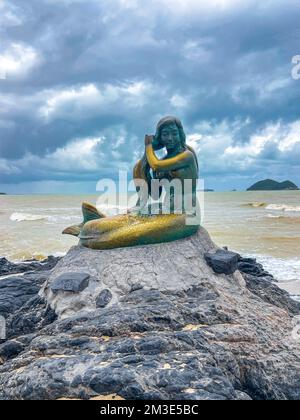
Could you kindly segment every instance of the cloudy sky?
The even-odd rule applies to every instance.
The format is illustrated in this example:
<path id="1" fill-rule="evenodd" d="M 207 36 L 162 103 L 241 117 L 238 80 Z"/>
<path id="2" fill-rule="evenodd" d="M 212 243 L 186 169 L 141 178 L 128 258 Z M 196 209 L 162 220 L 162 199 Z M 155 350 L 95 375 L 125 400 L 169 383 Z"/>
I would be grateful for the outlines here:
<path id="1" fill-rule="evenodd" d="M 119 169 L 130 169 L 142 153 L 145 133 L 154 133 L 157 120 L 166 115 L 175 115 L 182 119 L 190 143 L 197 150 L 202 177 L 207 188 L 219 190 L 248 188 L 253 182 L 269 177 L 279 180 L 291 179 L 300 185 L 300 81 L 292 78 L 292 57 L 300 54 L 300 0 L 26 0 L 0 0 L 0 191 L 16 193 L 94 192 L 97 180 L 104 177 L 115 177 Z"/>

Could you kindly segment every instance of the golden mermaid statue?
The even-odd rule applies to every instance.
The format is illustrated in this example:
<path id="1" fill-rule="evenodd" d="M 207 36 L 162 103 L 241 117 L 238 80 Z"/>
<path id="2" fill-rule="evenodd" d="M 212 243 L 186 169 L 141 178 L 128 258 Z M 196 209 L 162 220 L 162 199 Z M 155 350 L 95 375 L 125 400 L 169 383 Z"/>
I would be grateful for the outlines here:
<path id="1" fill-rule="evenodd" d="M 81 245 L 93 249 L 109 249 L 168 242 L 188 237 L 196 233 L 199 228 L 199 209 L 196 194 L 198 175 L 198 164 L 197 157 L 193 149 L 186 144 L 186 138 L 181 121 L 174 117 L 166 117 L 158 122 L 155 136 L 145 135 L 145 152 L 143 158 L 137 162 L 134 168 L 133 175 L 138 195 L 138 201 L 136 207 L 128 210 L 127 214 L 107 217 L 93 206 L 87 203 L 82 203 L 83 219 L 82 224 L 65 229 L 63 233 L 78 236 Z M 158 158 L 155 152 L 163 148 L 167 153 L 162 159 Z M 160 201 L 155 204 L 151 203 L 151 199 Z M 162 203 L 161 199 L 164 191 L 166 195 Z"/>

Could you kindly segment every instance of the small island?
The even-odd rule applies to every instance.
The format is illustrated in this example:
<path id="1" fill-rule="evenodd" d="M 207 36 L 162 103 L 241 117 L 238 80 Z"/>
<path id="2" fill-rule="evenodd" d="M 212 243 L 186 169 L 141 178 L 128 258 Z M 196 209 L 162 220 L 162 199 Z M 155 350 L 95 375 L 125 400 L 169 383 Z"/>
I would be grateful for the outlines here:
<path id="1" fill-rule="evenodd" d="M 295 190 L 299 190 L 299 188 L 293 182 L 289 181 L 279 182 L 269 179 L 255 183 L 254 185 L 247 189 L 247 191 L 278 191 Z"/>
<path id="2" fill-rule="evenodd" d="M 0 195 L 6 195 L 6 193 L 0 192 Z"/>

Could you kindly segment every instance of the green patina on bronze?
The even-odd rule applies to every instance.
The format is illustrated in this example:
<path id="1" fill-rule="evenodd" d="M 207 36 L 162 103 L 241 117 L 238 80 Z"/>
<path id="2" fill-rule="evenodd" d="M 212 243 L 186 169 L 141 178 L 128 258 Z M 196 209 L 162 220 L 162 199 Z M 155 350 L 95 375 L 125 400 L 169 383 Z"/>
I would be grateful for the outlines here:
<path id="1" fill-rule="evenodd" d="M 172 117 L 165 117 L 158 123 L 155 136 L 145 136 L 145 154 L 136 164 L 133 171 L 133 177 L 135 181 L 139 198 L 137 205 L 134 209 L 130 209 L 126 215 L 119 215 L 111 217 L 107 217 L 90 204 L 84 202 L 82 206 L 84 220 L 82 224 L 68 228 L 62 233 L 77 236 L 83 246 L 94 249 L 108 249 L 166 242 L 184 238 L 193 235 L 199 228 L 199 224 L 187 223 L 188 215 L 184 206 L 184 198 L 186 193 L 184 181 L 189 179 L 192 187 L 189 192 L 194 206 L 197 206 L 196 190 L 198 175 L 198 164 L 197 157 L 193 149 L 186 144 L 186 138 L 182 124 L 179 119 Z M 179 199 L 182 205 L 180 215 L 177 210 L 178 198 L 170 193 L 166 198 L 169 202 L 169 214 L 165 214 L 164 203 L 159 204 L 159 214 L 153 214 L 153 208 L 149 204 L 149 198 L 159 199 L 162 193 L 163 186 L 155 192 L 152 187 L 152 180 L 180 181 L 183 190 Z M 161 149 L 166 149 L 166 154 L 162 159 L 158 158 L 155 152 Z M 145 182 L 148 188 L 140 188 L 140 179 Z"/>

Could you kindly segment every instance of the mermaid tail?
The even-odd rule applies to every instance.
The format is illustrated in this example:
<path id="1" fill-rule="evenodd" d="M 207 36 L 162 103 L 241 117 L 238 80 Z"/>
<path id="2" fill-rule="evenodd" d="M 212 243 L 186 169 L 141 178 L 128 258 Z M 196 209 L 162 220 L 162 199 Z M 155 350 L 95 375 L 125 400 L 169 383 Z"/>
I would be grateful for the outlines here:
<path id="1" fill-rule="evenodd" d="M 83 221 L 81 224 L 68 227 L 61 233 L 72 235 L 78 237 L 81 231 L 81 230 L 86 223 L 93 220 L 96 220 L 107 217 L 104 214 L 99 211 L 98 211 L 96 207 L 88 203 L 84 202 L 82 205 Z"/>
<path id="2" fill-rule="evenodd" d="M 190 225 L 186 224 L 186 215 L 168 215 L 142 216 L 125 215 L 88 222 L 82 229 L 79 236 L 80 244 L 91 249 L 109 249 L 125 247 L 137 246 L 167 242 L 185 238 L 196 233 L 200 226 Z"/>
<path id="3" fill-rule="evenodd" d="M 197 232 L 199 225 L 190 225 L 186 223 L 186 214 L 174 214 L 145 216 L 129 214 L 106 217 L 93 206 L 83 203 L 84 222 L 80 225 L 69 227 L 62 233 L 74 235 L 78 237 L 81 245 L 93 249 L 101 250 L 144 245 L 168 242 L 191 236 Z"/>

